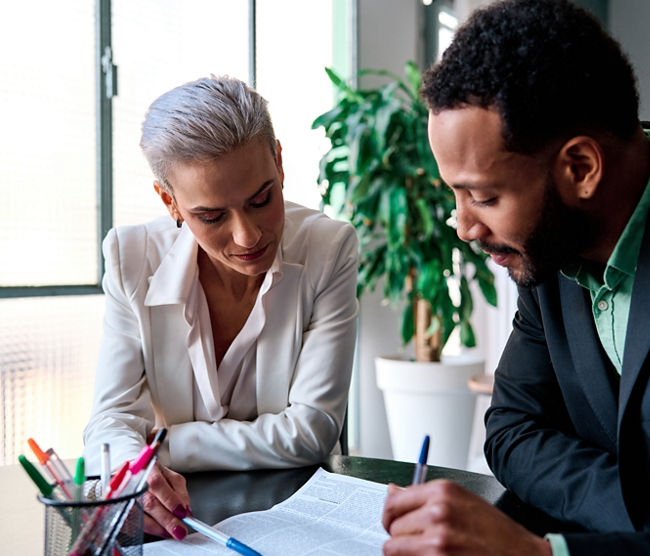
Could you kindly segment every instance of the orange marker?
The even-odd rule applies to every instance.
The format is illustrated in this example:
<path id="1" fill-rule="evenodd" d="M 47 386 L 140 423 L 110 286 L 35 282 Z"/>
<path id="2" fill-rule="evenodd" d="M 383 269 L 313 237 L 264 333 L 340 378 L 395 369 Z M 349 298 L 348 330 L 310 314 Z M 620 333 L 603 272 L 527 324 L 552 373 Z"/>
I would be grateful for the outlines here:
<path id="1" fill-rule="evenodd" d="M 61 489 L 66 499 L 73 501 L 74 497 L 68 486 L 72 483 L 72 477 L 67 469 L 56 453 L 51 447 L 47 452 L 43 452 L 33 438 L 29 438 L 28 443 L 34 454 L 38 460 L 41 466 L 45 468 L 52 479 Z"/>

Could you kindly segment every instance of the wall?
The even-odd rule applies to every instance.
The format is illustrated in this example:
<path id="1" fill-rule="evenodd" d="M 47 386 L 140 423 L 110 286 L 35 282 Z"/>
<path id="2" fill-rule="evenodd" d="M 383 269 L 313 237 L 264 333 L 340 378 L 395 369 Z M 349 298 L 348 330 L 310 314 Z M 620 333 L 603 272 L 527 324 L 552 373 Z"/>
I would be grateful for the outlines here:
<path id="1" fill-rule="evenodd" d="M 374 358 L 378 355 L 397 351 L 401 341 L 399 336 L 398 313 L 381 304 L 381 283 L 375 292 L 364 296 L 361 301 L 357 385 L 359 408 L 359 436 L 356 449 L 364 456 L 390 459 L 392 455 L 382 395 L 375 384 Z M 418 14 L 421 4 L 418 0 L 358 0 L 358 68 L 386 69 L 403 76 L 405 61 L 417 59 L 418 29 Z M 370 81 L 362 81 L 360 85 L 373 86 Z"/>
<path id="2" fill-rule="evenodd" d="M 609 2 L 609 27 L 611 32 L 621 45 L 628 55 L 635 69 L 638 81 L 638 86 L 641 99 L 640 110 L 640 119 L 645 120 L 650 120 L 650 40 L 648 34 L 648 22 L 650 22 L 650 3 L 646 0 L 616 0 Z"/>

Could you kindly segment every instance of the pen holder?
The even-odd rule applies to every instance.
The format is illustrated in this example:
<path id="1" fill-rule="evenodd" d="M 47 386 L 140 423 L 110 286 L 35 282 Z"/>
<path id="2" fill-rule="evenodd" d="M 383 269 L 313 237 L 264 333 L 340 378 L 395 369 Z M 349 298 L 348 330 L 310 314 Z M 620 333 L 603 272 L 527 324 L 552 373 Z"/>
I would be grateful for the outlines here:
<path id="1" fill-rule="evenodd" d="M 45 527 L 44 552 L 46 556 L 86 555 L 99 556 L 141 556 L 143 539 L 143 514 L 142 497 L 148 487 L 146 483 L 138 492 L 105 500 L 100 499 L 95 493 L 96 480 L 85 483 L 83 491 L 88 494 L 80 501 L 74 503 L 57 496 L 58 487 L 52 492 L 56 497 L 48 498 L 39 495 L 38 499 L 45 505 Z"/>

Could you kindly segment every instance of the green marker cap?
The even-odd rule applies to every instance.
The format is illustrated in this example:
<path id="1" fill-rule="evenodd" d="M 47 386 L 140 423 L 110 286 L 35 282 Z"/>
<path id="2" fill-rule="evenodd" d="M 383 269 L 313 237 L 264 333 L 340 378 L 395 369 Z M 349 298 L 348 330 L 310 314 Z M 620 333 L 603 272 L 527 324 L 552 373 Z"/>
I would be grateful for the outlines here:
<path id="1" fill-rule="evenodd" d="M 18 458 L 20 463 L 41 492 L 46 497 L 50 497 L 53 490 L 53 486 L 47 482 L 35 467 L 22 453 Z"/>
<path id="2" fill-rule="evenodd" d="M 83 485 L 85 481 L 85 461 L 83 457 L 79 457 L 77 461 L 76 470 L 74 481 L 76 485 Z"/>

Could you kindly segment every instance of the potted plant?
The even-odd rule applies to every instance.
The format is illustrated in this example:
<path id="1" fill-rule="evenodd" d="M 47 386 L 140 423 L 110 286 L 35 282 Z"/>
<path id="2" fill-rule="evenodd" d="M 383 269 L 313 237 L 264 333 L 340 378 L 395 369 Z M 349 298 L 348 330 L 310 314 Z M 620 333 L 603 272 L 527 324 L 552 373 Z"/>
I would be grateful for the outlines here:
<path id="1" fill-rule="evenodd" d="M 475 357 L 455 358 L 442 357 L 443 348 L 456 329 L 462 346 L 473 347 L 476 341 L 471 322 L 473 307 L 471 284 L 475 282 L 489 304 L 496 305 L 494 278 L 486 263 L 486 257 L 478 248 L 459 239 L 454 224 L 455 203 L 452 191 L 443 183 L 429 145 L 427 131 L 428 109 L 420 97 L 421 74 L 415 63 L 407 62 L 404 80 L 385 70 L 362 70 L 359 75 L 377 75 L 387 82 L 379 87 L 366 89 L 352 87 L 330 69 L 325 70 L 338 91 L 336 106 L 314 119 L 313 128 L 323 127 L 331 145 L 320 161 L 319 181 L 323 206 L 347 218 L 356 229 L 360 245 L 360 262 L 358 278 L 358 295 L 373 289 L 382 279 L 384 296 L 395 306 L 402 306 L 401 333 L 404 346 L 414 339 L 415 362 L 396 356 L 377 358 L 377 380 L 385 398 L 394 456 L 398 459 L 414 459 L 421 437 L 415 441 L 405 438 L 405 433 L 424 418 L 406 390 L 413 389 L 417 398 L 423 398 L 425 388 L 439 390 L 449 381 L 453 399 L 448 396 L 435 401 L 421 400 L 435 410 L 444 405 L 459 406 L 461 392 L 467 397 L 460 419 L 468 424 L 467 445 L 473 418 L 474 400 L 466 385 L 469 376 L 482 370 L 482 361 Z M 438 446 L 444 454 L 450 450 L 449 443 L 459 445 L 458 431 L 446 442 L 433 428 L 437 421 L 445 418 L 437 412 L 423 424 L 431 435 L 432 449 Z M 453 450 L 462 454 L 435 463 L 464 467 L 467 449 L 462 447 Z M 409 418 L 415 414 L 416 418 L 408 425 L 392 423 L 394 417 Z M 384 368 L 389 364 L 399 365 L 398 371 Z M 400 403 L 397 408 L 390 407 L 397 397 Z M 415 384 L 407 386 L 411 377 Z"/>

